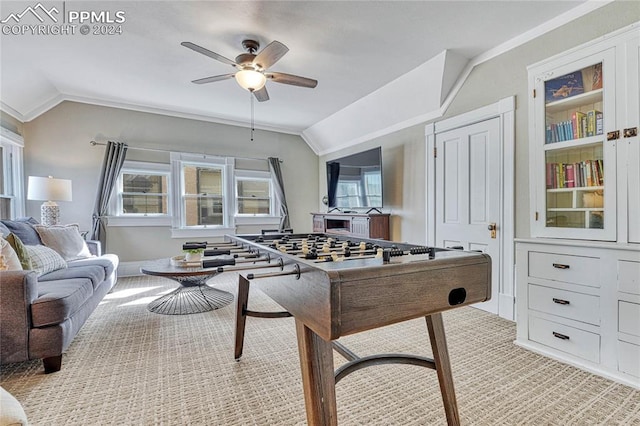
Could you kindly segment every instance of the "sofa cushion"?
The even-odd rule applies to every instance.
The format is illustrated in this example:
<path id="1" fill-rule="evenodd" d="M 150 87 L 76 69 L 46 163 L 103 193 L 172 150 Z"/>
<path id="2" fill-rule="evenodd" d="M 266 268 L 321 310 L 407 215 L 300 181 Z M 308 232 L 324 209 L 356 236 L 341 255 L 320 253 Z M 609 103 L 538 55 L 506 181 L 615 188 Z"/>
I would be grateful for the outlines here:
<path id="1" fill-rule="evenodd" d="M 119 259 L 117 255 L 113 254 L 104 254 L 98 257 L 93 257 L 66 262 L 69 268 L 73 268 L 81 266 L 92 265 L 98 265 L 104 268 L 105 276 L 108 277 L 114 273 L 114 270 L 116 270 L 119 264 Z"/>
<path id="2" fill-rule="evenodd" d="M 1 237 L 0 238 L 0 270 L 23 270 L 22 265 L 18 256 L 8 241 Z"/>
<path id="3" fill-rule="evenodd" d="M 59 269 L 43 275 L 38 278 L 39 282 L 46 282 L 77 278 L 86 278 L 91 280 L 94 289 L 98 287 L 103 282 L 107 276 L 105 273 L 105 269 L 100 265 L 89 265 L 88 265 Z"/>
<path id="4" fill-rule="evenodd" d="M 68 267 L 63 258 L 56 252 L 52 249 L 42 245 L 34 245 L 32 246 L 26 246 L 27 251 L 31 259 L 32 269 L 36 272 L 38 276 L 60 269 Z"/>
<path id="5" fill-rule="evenodd" d="M 69 225 L 56 225 L 52 226 L 34 225 L 34 227 L 41 239 L 44 245 L 54 250 L 62 256 L 64 260 L 72 260 L 82 258 L 90 257 L 91 255 L 86 243 L 80 233 L 78 224 L 71 224 Z"/>
<path id="6" fill-rule="evenodd" d="M 34 327 L 42 327 L 61 323 L 70 317 L 88 301 L 93 296 L 93 287 L 90 279 L 86 278 L 73 278 L 60 280 L 39 282 L 38 287 L 39 296 L 31 305 L 32 320 Z"/>
<path id="7" fill-rule="evenodd" d="M 20 261 L 23 270 L 29 270 L 33 269 L 32 266 L 31 259 L 27 251 L 25 246 L 19 238 L 13 233 L 9 233 L 5 238 L 9 243 L 16 253 Z"/>
<path id="8" fill-rule="evenodd" d="M 32 218 L 22 218 L 15 220 L 3 220 L 1 221 L 10 232 L 15 234 L 25 245 L 38 245 L 43 244 L 33 225 L 38 223 Z"/>

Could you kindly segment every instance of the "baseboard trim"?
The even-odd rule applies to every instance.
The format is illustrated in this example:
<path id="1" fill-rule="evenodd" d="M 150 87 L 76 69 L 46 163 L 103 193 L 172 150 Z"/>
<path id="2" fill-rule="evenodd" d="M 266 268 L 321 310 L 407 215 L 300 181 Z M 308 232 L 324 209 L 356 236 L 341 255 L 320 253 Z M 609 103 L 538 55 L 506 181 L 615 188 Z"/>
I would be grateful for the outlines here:
<path id="1" fill-rule="evenodd" d="M 499 315 L 500 317 L 511 321 L 515 321 L 515 296 L 507 294 L 499 293 Z"/>
<path id="2" fill-rule="evenodd" d="M 636 389 L 640 391 L 640 380 L 636 379 L 629 375 L 609 370 L 606 367 L 591 363 L 585 360 L 566 354 L 560 353 L 554 350 L 550 350 L 543 345 L 530 341 L 516 339 L 513 344 L 538 354 L 572 366 L 577 368 Z"/>
<path id="3" fill-rule="evenodd" d="M 120 277 L 141 276 L 140 268 L 144 262 L 142 261 L 136 261 L 132 262 L 121 262 L 118 267 L 118 276 Z"/>

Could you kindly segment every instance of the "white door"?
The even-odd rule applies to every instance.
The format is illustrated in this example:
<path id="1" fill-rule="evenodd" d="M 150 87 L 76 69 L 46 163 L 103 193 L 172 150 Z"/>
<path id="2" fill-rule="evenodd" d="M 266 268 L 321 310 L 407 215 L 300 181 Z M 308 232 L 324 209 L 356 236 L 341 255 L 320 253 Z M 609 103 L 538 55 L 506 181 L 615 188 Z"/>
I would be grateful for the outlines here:
<path id="1" fill-rule="evenodd" d="M 465 250 L 477 250 L 490 254 L 492 261 L 492 295 L 489 301 L 477 304 L 479 308 L 497 314 L 498 308 L 500 277 L 500 245 L 498 235 L 500 228 L 499 222 L 502 203 L 500 174 L 501 166 L 500 141 L 500 118 L 495 118 L 464 127 L 437 134 L 435 139 L 436 147 L 435 174 L 436 196 L 436 218 L 435 241 L 437 247 L 461 247 Z M 493 223 L 497 230 L 495 235 L 488 229 Z"/>

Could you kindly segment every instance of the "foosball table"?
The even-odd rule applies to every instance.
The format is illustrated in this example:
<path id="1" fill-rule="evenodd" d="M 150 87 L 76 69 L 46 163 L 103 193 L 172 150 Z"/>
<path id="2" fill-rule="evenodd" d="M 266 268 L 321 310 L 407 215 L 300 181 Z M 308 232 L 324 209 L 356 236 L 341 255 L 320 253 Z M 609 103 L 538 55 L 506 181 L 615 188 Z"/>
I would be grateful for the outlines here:
<path id="1" fill-rule="evenodd" d="M 266 235 L 226 236 L 224 244 L 188 243 L 184 247 L 206 247 L 205 255 L 222 254 L 227 256 L 203 261 L 205 267 L 218 266 L 218 271 L 233 270 L 240 272 L 236 314 L 235 357 L 238 361 L 242 355 L 246 317 L 251 316 L 268 318 L 293 316 L 295 320 L 307 417 L 309 425 L 337 425 L 335 384 L 351 372 L 373 365 L 392 363 L 412 364 L 434 369 L 437 373 L 448 425 L 460 424 L 441 311 L 488 300 L 491 295 L 491 258 L 483 253 L 324 234 L 277 234 Z M 425 316 L 434 358 L 401 354 L 384 354 L 360 358 L 337 341 L 340 337 L 412 319 Z M 253 282 L 258 288 L 286 310 L 282 312 L 254 312 L 247 309 L 249 286 Z M 334 372 L 333 350 L 349 361 Z M 242 252 L 243 263 L 236 264 L 234 260 Z"/>

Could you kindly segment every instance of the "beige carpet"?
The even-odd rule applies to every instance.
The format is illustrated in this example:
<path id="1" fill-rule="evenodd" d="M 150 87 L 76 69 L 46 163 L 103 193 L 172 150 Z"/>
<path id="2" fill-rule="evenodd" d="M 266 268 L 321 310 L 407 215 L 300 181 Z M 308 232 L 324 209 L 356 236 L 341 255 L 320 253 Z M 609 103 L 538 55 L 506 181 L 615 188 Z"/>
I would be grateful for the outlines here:
<path id="1" fill-rule="evenodd" d="M 149 277 L 123 278 L 87 322 L 63 358 L 63 368 L 59 373 L 44 375 L 41 363 L 36 361 L 1 366 L 0 384 L 21 400 L 32 425 L 306 425 L 293 319 L 248 319 L 244 356 L 239 363 L 233 360 L 233 305 L 209 313 L 178 316 L 152 314 L 146 310 L 146 303 L 175 287 L 171 281 Z M 459 308 L 444 315 L 462 424 L 470 425 L 640 425 L 640 392 L 529 352 L 514 345 L 515 324 L 472 308 Z M 446 425 L 435 371 L 404 365 L 367 368 L 350 375 L 337 385 L 338 412 L 340 425 Z M 360 356 L 383 352 L 407 352 L 431 356 L 425 321 L 420 319 L 340 339 Z M 273 308 L 274 304 L 259 291 L 251 291 L 250 310 Z M 237 278 L 230 273 L 209 281 L 218 287 L 235 292 Z M 344 361 L 337 353 L 336 364 Z"/>

